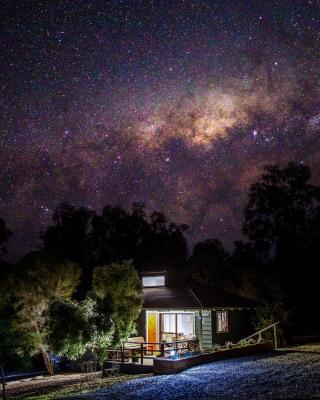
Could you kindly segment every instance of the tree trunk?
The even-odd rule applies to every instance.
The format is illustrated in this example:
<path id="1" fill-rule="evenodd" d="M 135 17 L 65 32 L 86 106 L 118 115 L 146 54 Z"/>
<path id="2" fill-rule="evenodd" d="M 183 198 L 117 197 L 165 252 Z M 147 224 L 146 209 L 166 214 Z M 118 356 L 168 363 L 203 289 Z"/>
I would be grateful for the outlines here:
<path id="1" fill-rule="evenodd" d="M 53 365 L 51 361 L 50 361 L 47 353 L 42 346 L 41 348 L 40 346 L 40 351 L 42 355 L 44 363 L 45 366 L 49 374 L 49 375 L 53 375 Z"/>

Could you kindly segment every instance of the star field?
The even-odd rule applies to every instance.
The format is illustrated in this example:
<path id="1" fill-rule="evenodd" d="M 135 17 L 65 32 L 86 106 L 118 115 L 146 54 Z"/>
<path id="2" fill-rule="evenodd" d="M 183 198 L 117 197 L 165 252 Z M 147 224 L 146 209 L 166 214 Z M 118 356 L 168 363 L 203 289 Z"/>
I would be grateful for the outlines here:
<path id="1" fill-rule="evenodd" d="M 320 68 L 320 1 L 186 1 L 180 0 L 132 1 L 22 1 L 8 0 L 1 3 L 1 78 L 0 117 L 1 121 L 0 146 L 0 214 L 14 234 L 11 245 L 11 257 L 18 257 L 36 246 L 39 233 L 50 221 L 53 210 L 61 200 L 99 210 L 106 204 L 117 204 L 128 208 L 133 201 L 143 201 L 149 210 L 161 210 L 172 220 L 189 224 L 189 243 L 209 237 L 219 237 L 227 246 L 240 237 L 240 225 L 248 187 L 259 175 L 265 164 L 274 163 L 282 164 L 292 160 L 310 165 L 316 180 L 320 164 Z"/>

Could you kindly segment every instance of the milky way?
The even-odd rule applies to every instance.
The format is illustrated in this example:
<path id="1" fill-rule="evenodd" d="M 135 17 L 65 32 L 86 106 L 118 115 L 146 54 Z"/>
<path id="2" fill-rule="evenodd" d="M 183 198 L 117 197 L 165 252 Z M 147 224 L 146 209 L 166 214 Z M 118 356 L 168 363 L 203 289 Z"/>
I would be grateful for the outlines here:
<path id="1" fill-rule="evenodd" d="M 219 237 L 229 249 L 232 241 L 240 238 L 240 227 L 249 185 L 259 176 L 264 165 L 272 163 L 283 164 L 292 160 L 310 165 L 316 180 L 320 165 L 320 69 L 320 1 L 101 1 L 8 1 L 2 1 L 1 70 L 0 214 L 14 234 L 10 247 L 12 260 L 36 246 L 39 233 L 50 221 L 53 210 L 61 200 L 99 210 L 106 204 L 118 204 L 128 209 L 133 201 L 143 201 L 149 210 L 162 210 L 171 220 L 190 225 L 188 236 L 190 243 L 209 237 Z"/>

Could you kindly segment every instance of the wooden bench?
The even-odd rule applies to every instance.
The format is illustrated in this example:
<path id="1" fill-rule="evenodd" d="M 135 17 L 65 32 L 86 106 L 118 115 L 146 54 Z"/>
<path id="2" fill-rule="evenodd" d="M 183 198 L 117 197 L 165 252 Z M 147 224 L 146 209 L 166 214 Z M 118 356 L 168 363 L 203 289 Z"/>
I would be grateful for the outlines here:
<path id="1" fill-rule="evenodd" d="M 141 357 L 141 351 L 144 352 L 143 351 L 148 349 L 148 345 L 145 345 L 145 341 L 144 337 L 131 337 L 123 344 L 125 357 Z M 143 358 L 143 353 L 142 355 Z"/>
<path id="2" fill-rule="evenodd" d="M 108 349 L 107 352 L 108 359 L 120 361 L 123 353 L 124 359 L 123 361 L 129 361 L 129 358 L 141 356 L 141 347 L 145 350 L 149 347 L 146 345 L 144 345 L 145 341 L 144 337 L 132 337 L 127 339 L 128 340 L 123 343 L 123 348 L 121 349 Z"/>
<path id="3" fill-rule="evenodd" d="M 130 337 L 132 338 L 128 338 L 128 340 L 124 343 L 125 345 L 125 349 L 141 349 L 141 344 L 144 344 L 145 342 L 145 341 L 144 337 Z"/>

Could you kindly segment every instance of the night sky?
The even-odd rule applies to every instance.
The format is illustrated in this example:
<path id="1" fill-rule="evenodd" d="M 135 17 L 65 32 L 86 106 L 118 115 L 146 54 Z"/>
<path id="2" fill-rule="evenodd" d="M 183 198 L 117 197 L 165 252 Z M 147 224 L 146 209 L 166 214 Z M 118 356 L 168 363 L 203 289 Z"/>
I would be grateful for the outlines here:
<path id="1" fill-rule="evenodd" d="M 143 201 L 149 210 L 161 210 L 172 220 L 190 225 L 188 237 L 190 243 L 209 237 L 219 237 L 229 249 L 233 240 L 240 238 L 240 227 L 249 184 L 259 176 L 264 165 L 270 163 L 282 164 L 292 160 L 310 165 L 315 176 L 320 172 L 320 59 L 320 1 L 284 0 L 175 1 L 171 0 L 140 1 L 72 0 L 39 1 L 25 0 L 1 0 L 0 147 L 0 214 L 14 234 L 9 247 L 12 260 L 35 247 L 39 233 L 50 222 L 53 209 L 62 201 L 99 210 L 106 204 L 120 205 L 127 208 L 135 201 Z"/>

